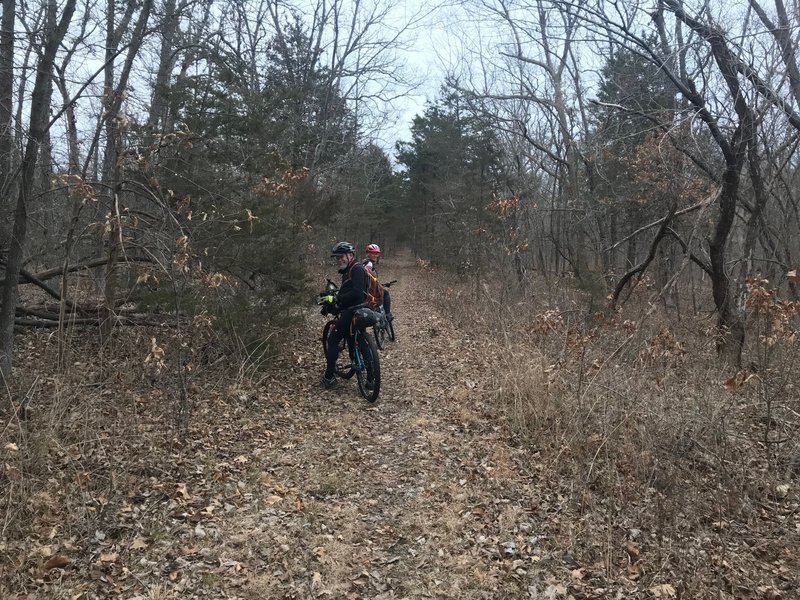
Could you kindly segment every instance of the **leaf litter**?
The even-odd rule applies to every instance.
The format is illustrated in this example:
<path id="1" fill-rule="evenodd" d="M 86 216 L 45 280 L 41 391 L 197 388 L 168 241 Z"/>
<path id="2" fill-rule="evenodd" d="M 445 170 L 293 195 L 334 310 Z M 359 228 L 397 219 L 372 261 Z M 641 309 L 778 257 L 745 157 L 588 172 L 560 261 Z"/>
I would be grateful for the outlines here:
<path id="1" fill-rule="evenodd" d="M 323 365 L 318 339 L 323 320 L 311 312 L 289 355 L 253 388 L 212 383 L 195 391 L 202 395 L 183 443 L 161 444 L 164 390 L 130 391 L 127 403 L 138 408 L 136 422 L 92 420 L 97 439 L 53 450 L 50 492 L 33 499 L 35 518 L 24 541 L 4 536 L 0 542 L 0 591 L 23 597 L 82 598 L 532 598 L 673 598 L 694 585 L 659 544 L 652 523 L 636 522 L 637 509 L 608 500 L 604 509 L 593 512 L 590 501 L 576 503 L 570 482 L 544 463 L 545 448 L 534 449 L 516 440 L 489 382 L 494 357 L 478 332 L 461 329 L 434 300 L 432 273 L 402 264 L 392 273 L 404 283 L 392 292 L 397 312 L 398 341 L 381 353 L 383 382 L 380 401 L 373 407 L 359 399 L 353 382 L 345 382 L 330 393 L 316 388 Z M 740 597 L 789 598 L 778 583 L 796 581 L 797 546 L 776 544 L 768 538 L 753 541 L 763 549 L 763 560 L 734 561 L 712 537 L 685 538 L 681 553 L 693 554 L 707 575 L 728 577 Z M 4 451 L 16 454 L 26 449 L 8 441 Z"/>

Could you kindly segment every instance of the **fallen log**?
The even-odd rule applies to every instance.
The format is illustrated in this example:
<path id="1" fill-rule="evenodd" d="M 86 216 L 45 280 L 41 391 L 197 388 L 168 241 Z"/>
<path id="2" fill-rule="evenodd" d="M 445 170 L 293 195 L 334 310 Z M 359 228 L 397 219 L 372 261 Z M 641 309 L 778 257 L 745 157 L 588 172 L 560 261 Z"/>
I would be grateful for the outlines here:
<path id="1" fill-rule="evenodd" d="M 170 328 L 186 322 L 187 318 L 183 316 L 174 317 L 166 315 L 138 314 L 138 315 L 113 316 L 114 326 L 123 326 L 128 327 L 135 326 L 139 327 L 144 326 Z M 14 326 L 22 328 L 54 328 L 59 326 L 59 315 L 55 313 L 41 313 L 29 312 L 28 316 L 16 317 Z M 68 316 L 64 321 L 64 327 L 81 326 L 99 326 L 101 321 L 100 317 L 76 317 Z"/>

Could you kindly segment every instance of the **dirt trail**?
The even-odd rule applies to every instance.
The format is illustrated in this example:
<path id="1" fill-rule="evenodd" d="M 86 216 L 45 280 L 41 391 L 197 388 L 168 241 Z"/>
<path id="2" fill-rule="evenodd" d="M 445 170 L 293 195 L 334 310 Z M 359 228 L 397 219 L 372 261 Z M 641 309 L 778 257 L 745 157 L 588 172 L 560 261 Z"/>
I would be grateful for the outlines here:
<path id="1" fill-rule="evenodd" d="M 307 343 L 314 351 L 300 350 L 294 359 L 299 366 L 292 374 L 295 396 L 263 416 L 267 442 L 257 453 L 258 478 L 253 493 L 253 511 L 229 524 L 222 536 L 227 550 L 251 569 L 245 593 L 248 597 L 457 598 L 533 597 L 548 587 L 540 572 L 544 555 L 536 546 L 545 536 L 534 513 L 546 510 L 535 480 L 527 473 L 522 452 L 509 444 L 509 435 L 493 409 L 486 365 L 477 364 L 476 346 L 481 343 L 455 327 L 433 304 L 426 276 L 408 261 L 404 266 L 383 268 L 382 276 L 400 280 L 392 290 L 398 340 L 381 354 L 383 383 L 378 404 L 369 405 L 358 396 L 354 380 L 342 382 L 335 391 L 321 391 L 317 387 L 323 364 L 317 341 L 324 320 L 319 315 L 309 316 Z"/>

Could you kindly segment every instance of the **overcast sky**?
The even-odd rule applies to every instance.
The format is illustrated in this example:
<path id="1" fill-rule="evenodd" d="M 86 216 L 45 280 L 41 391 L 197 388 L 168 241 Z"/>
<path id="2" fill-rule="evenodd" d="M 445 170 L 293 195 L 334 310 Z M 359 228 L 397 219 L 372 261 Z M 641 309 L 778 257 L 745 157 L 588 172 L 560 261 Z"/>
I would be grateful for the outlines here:
<path id="1" fill-rule="evenodd" d="M 392 102 L 380 132 L 375 132 L 379 144 L 392 154 L 397 141 L 409 141 L 411 124 L 415 116 L 423 113 L 427 102 L 436 101 L 447 73 L 458 57 L 459 35 L 455 21 L 457 17 L 454 8 L 444 5 L 434 8 L 431 4 L 416 0 L 408 0 L 402 4 L 404 11 L 403 18 L 410 19 L 414 15 L 424 15 L 422 22 L 407 32 L 407 46 L 398 52 L 398 58 L 404 65 L 408 81 L 405 86 L 399 84 L 396 97 Z"/>

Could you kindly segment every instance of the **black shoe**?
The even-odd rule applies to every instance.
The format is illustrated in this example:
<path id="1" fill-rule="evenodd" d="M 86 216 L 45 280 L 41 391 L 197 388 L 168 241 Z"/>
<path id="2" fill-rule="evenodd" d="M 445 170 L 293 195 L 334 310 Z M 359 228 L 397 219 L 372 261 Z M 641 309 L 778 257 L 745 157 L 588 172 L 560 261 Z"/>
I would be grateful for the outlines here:
<path id="1" fill-rule="evenodd" d="M 328 379 L 323 376 L 320 383 L 320 388 L 325 390 L 329 390 L 337 387 L 338 383 L 335 377 Z"/>

